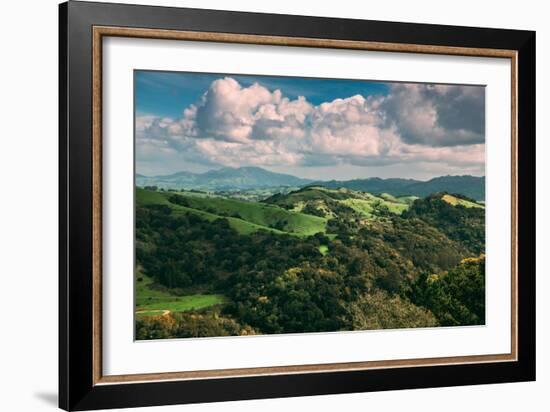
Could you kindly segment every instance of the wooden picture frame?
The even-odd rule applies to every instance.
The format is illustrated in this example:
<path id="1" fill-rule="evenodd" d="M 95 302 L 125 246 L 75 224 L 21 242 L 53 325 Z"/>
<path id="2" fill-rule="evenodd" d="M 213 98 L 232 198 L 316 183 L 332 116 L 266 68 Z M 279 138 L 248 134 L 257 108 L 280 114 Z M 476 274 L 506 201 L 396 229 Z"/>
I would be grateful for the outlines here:
<path id="1" fill-rule="evenodd" d="M 60 69 L 59 74 L 60 96 L 59 192 L 60 196 L 59 298 L 60 346 L 59 406 L 66 410 L 81 410 L 327 394 L 535 380 L 535 32 L 523 31 L 279 15 L 82 2 L 60 4 Z M 512 229 L 511 320 L 510 353 L 504 354 L 267 367 L 104 376 L 102 372 L 102 116 L 102 39 L 109 36 L 118 37 L 286 46 L 501 58 L 511 60 L 512 88 L 510 117 L 512 136 L 511 179 L 512 189 L 510 225 Z"/>

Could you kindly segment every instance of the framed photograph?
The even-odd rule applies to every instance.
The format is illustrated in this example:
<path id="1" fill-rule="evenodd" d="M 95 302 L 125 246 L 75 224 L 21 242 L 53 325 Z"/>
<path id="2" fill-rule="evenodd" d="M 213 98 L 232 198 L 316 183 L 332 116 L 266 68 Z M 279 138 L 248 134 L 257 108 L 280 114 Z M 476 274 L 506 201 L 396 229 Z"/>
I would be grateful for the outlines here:
<path id="1" fill-rule="evenodd" d="M 535 32 L 523 31 L 98 3 L 70 2 L 60 5 L 60 408 L 81 410 L 535 380 Z"/>

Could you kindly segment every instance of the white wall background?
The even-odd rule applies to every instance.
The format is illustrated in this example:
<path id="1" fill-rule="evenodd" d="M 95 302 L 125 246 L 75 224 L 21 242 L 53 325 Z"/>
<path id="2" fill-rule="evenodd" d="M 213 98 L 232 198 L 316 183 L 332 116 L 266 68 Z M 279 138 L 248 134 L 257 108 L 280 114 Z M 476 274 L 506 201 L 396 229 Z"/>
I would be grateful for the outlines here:
<path id="1" fill-rule="evenodd" d="M 0 180 L 2 187 L 0 202 L 0 394 L 0 410 L 37 412 L 56 409 L 57 400 L 57 78 L 57 0 L 29 0 L 22 2 L 3 2 L 0 8 L 0 114 Z M 538 195 L 537 272 L 538 382 L 528 383 L 298 398 L 168 407 L 142 410 L 190 411 L 255 411 L 306 410 L 329 411 L 335 410 L 358 411 L 367 410 L 450 411 L 480 410 L 515 411 L 519 410 L 540 411 L 547 410 L 549 402 L 545 392 L 550 386 L 550 358 L 548 352 L 550 333 L 550 304 L 545 298 L 550 291 L 545 255 L 550 245 L 545 235 L 550 228 L 546 205 L 550 202 L 545 179 L 550 173 L 545 154 L 550 152 L 548 112 L 550 108 L 544 97 L 549 90 L 549 72 L 550 29 L 545 3 L 537 0 L 486 2 L 471 0 L 450 3 L 436 0 L 359 2 L 354 0 L 312 1 L 279 0 L 270 2 L 251 0 L 168 0 L 160 1 L 148 0 L 148 4 L 384 20 L 526 29 L 537 30 L 537 129 Z"/>

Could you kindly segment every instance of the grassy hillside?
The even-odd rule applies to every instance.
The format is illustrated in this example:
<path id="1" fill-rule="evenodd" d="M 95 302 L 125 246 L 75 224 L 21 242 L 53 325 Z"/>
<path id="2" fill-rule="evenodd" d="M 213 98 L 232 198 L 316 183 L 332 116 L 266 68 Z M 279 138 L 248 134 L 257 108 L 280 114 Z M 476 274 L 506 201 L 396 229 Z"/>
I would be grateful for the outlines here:
<path id="1" fill-rule="evenodd" d="M 400 196 L 402 197 L 398 197 L 398 199 L 401 203 L 405 203 L 409 205 L 410 205 L 416 200 L 420 198 L 417 196 Z"/>
<path id="2" fill-rule="evenodd" d="M 442 196 L 442 200 L 454 206 L 460 205 L 465 207 L 468 208 L 484 208 L 484 205 L 465 199 L 461 198 L 449 194 L 445 194 Z"/>
<path id="3" fill-rule="evenodd" d="M 293 211 L 313 214 L 322 216 L 328 218 L 334 218 L 347 213 L 347 209 L 351 209 L 364 218 L 372 219 L 386 211 L 395 214 L 400 214 L 407 210 L 410 204 L 414 201 L 415 197 L 396 198 L 393 196 L 385 193 L 379 196 L 374 195 L 369 193 L 356 191 L 344 188 L 336 189 L 332 189 L 319 186 L 311 186 L 283 195 L 279 194 L 271 197 L 265 200 L 266 203 L 275 204 L 279 206 Z"/>
<path id="4" fill-rule="evenodd" d="M 139 206 L 160 205 L 170 207 L 175 215 L 188 213 L 194 214 L 210 221 L 222 218 L 222 216 L 200 210 L 187 207 L 173 203 L 168 200 L 172 193 L 164 192 L 151 191 L 138 188 L 136 192 L 136 200 Z M 232 217 L 226 217 L 231 227 L 242 234 L 249 234 L 259 230 L 265 230 L 277 233 L 284 233 L 284 232 L 271 228 L 259 225 Z"/>
<path id="5" fill-rule="evenodd" d="M 320 187 L 308 187 L 285 194 L 276 194 L 266 199 L 265 203 L 277 205 L 286 209 L 298 211 L 303 210 L 304 206 L 309 202 L 325 202 L 334 199 L 328 193 L 337 193 L 337 190 L 330 191 L 327 189 Z"/>
<path id="6" fill-rule="evenodd" d="M 194 310 L 197 310 L 224 303 L 226 301 L 222 295 L 209 294 L 211 295 L 202 295 L 193 295 L 177 297 L 174 297 L 170 300 L 166 300 L 142 305 L 137 307 L 137 312 L 142 312 L 147 313 L 159 311 L 182 312 Z"/>
<path id="7" fill-rule="evenodd" d="M 149 277 L 139 272 L 138 273 L 136 284 L 136 312 L 138 316 L 157 316 L 161 315 L 167 311 L 174 312 L 182 312 L 201 309 L 225 303 L 227 300 L 224 296 L 217 294 L 200 294 L 181 296 L 171 293 L 166 288 L 157 288 L 153 287 L 153 280 Z"/>
<path id="8" fill-rule="evenodd" d="M 231 227 L 241 234 L 248 234 L 261 230 L 282 234 L 289 234 L 299 236 L 309 236 L 319 233 L 327 233 L 327 220 L 341 218 L 350 219 L 350 213 L 361 219 L 373 220 L 388 213 L 397 215 L 401 215 L 411 207 L 418 198 L 414 196 L 395 197 L 386 193 L 379 195 L 356 191 L 344 188 L 332 189 L 319 186 L 310 186 L 285 194 L 277 194 L 268 198 L 263 202 L 254 202 L 220 196 L 204 192 L 189 191 L 181 192 L 166 192 L 137 189 L 137 201 L 139 205 L 163 205 L 171 208 L 174 214 L 191 213 L 210 221 L 222 218 L 226 218 Z M 442 194 L 438 197 L 448 205 L 484 209 L 484 205 L 457 195 Z"/>
<path id="9" fill-rule="evenodd" d="M 263 203 L 250 202 L 201 193 L 189 192 L 163 192 L 151 191 L 137 188 L 137 202 L 141 205 L 148 205 L 155 204 L 168 206 L 176 213 L 194 213 L 210 221 L 220 218 L 226 218 L 231 226 L 241 234 L 248 234 L 260 230 L 265 230 L 277 233 L 287 233 L 300 236 L 309 236 L 326 230 L 326 218 L 289 211 L 276 206 Z"/>

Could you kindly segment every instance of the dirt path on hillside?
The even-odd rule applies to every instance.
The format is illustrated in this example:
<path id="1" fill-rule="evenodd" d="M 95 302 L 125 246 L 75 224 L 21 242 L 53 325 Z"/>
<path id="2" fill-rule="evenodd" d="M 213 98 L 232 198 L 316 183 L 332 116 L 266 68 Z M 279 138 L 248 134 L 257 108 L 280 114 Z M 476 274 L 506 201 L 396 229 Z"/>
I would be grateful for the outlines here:
<path id="1" fill-rule="evenodd" d="M 144 313 L 157 312 L 163 312 L 159 315 L 152 315 L 155 316 L 165 316 L 171 313 L 171 311 L 169 310 L 139 310 L 141 311 L 136 311 L 136 314 Z"/>

